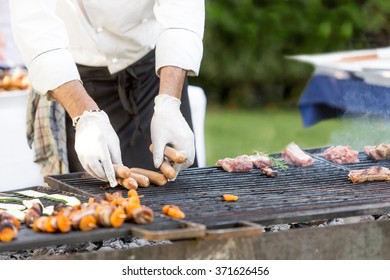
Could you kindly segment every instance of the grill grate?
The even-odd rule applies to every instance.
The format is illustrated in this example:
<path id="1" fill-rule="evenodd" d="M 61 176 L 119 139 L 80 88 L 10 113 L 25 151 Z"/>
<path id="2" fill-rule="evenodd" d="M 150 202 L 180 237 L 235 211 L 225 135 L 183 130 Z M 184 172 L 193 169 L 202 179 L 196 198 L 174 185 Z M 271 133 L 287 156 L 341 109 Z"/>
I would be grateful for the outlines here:
<path id="1" fill-rule="evenodd" d="M 359 155 L 360 162 L 341 166 L 317 159 L 313 165 L 308 167 L 299 167 L 289 166 L 288 170 L 280 170 L 277 178 L 268 178 L 259 170 L 255 169 L 246 173 L 228 173 L 217 167 L 197 168 L 182 170 L 176 180 L 162 187 L 153 186 L 137 189 L 142 196 L 142 203 L 152 208 L 157 216 L 153 224 L 142 226 L 126 223 L 121 228 L 101 228 L 88 232 L 73 231 L 66 234 L 55 234 L 35 233 L 30 229 L 22 228 L 17 239 L 9 243 L 0 243 L 0 251 L 23 249 L 43 246 L 67 244 L 130 235 L 135 235 L 151 240 L 169 240 L 203 237 L 217 238 L 222 235 L 226 236 L 259 234 L 260 230 L 256 225 L 295 222 L 304 222 L 321 219 L 368 214 L 379 215 L 390 212 L 390 182 L 372 182 L 353 184 L 348 180 L 348 169 L 368 168 L 374 165 L 390 167 L 390 161 L 375 161 L 368 159 L 362 151 Z M 49 176 L 44 179 L 50 187 L 34 187 L 29 189 L 50 193 L 72 194 L 85 202 L 90 196 L 121 190 L 125 197 L 127 190 L 123 188 L 110 188 L 107 184 L 84 173 L 73 173 L 69 174 Z M 182 222 L 161 215 L 161 207 L 166 204 L 176 204 L 186 213 L 186 219 Z M 235 202 L 221 201 L 224 193 L 239 195 L 239 200 Z M 325 148 L 306 150 L 319 158 Z M 54 202 L 42 200 L 45 206 Z M 281 154 L 276 154 L 272 157 L 278 158 Z"/>
<path id="2" fill-rule="evenodd" d="M 186 219 L 198 223 L 204 224 L 208 227 L 245 221 L 267 224 L 286 222 L 301 222 L 318 219 L 367 214 L 381 214 L 390 212 L 390 182 L 371 182 L 359 184 L 352 184 L 348 179 L 348 171 L 345 167 L 352 169 L 365 168 L 375 165 L 390 167 L 390 161 L 377 162 L 366 158 L 365 153 L 359 153 L 360 163 L 344 165 L 337 169 L 337 165 L 318 160 L 310 167 L 299 167 L 289 166 L 288 171 L 280 170 L 277 178 L 268 178 L 259 170 L 255 169 L 247 173 L 228 173 L 217 167 L 195 168 L 182 171 L 174 182 L 170 182 L 163 187 L 138 188 L 138 192 L 145 197 L 141 201 L 157 212 L 161 212 L 162 205 L 169 204 L 179 205 L 186 214 Z M 78 179 L 74 177 L 67 179 L 67 175 L 52 176 L 63 184 L 76 188 L 92 195 L 116 190 L 103 187 L 101 182 L 93 178 L 82 178 L 80 173 Z M 223 193 L 231 193 L 239 196 L 239 200 L 235 202 L 224 202 L 221 198 Z M 319 157 L 323 148 L 309 151 Z M 279 153 L 272 157 L 280 157 Z"/>

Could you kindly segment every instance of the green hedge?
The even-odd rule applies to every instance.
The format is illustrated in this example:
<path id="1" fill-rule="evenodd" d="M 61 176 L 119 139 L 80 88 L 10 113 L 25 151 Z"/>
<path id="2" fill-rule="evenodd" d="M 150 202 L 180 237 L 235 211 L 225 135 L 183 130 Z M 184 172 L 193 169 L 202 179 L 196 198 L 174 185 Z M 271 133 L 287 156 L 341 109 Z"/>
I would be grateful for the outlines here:
<path id="1" fill-rule="evenodd" d="M 191 83 L 203 87 L 206 92 L 209 104 L 220 104 L 231 107 L 255 107 L 273 104 L 295 105 L 313 69 L 309 65 L 286 59 L 285 56 L 306 53 L 317 53 L 379 47 L 389 45 L 390 15 L 390 1 L 386 0 L 334 0 L 330 1 L 312 0 L 289 1 L 277 0 L 206 0 L 206 21 L 204 43 L 204 53 L 200 76 L 190 80 Z"/>

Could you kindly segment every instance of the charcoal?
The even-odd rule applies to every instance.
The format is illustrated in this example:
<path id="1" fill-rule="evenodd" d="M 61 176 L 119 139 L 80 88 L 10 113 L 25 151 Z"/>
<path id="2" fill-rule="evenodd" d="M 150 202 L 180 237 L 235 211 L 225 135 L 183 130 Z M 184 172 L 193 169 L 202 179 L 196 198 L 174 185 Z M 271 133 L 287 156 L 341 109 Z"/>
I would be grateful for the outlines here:
<path id="1" fill-rule="evenodd" d="M 325 223 L 325 225 L 332 226 L 336 225 L 340 225 L 345 224 L 344 219 L 342 218 L 334 218 L 336 219 L 332 219 Z"/>
<path id="2" fill-rule="evenodd" d="M 274 224 L 276 225 L 271 225 L 265 228 L 266 231 L 275 232 L 282 231 L 286 231 L 290 229 L 292 227 L 288 224 Z"/>

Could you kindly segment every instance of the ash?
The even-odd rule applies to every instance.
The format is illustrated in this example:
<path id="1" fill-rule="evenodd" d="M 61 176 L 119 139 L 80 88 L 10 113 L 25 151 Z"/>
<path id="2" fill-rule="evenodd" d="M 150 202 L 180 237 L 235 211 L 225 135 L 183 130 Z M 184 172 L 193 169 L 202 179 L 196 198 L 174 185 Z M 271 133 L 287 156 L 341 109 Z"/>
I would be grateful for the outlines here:
<path id="1" fill-rule="evenodd" d="M 89 242 L 78 244 L 71 245 L 55 246 L 26 250 L 12 252 L 8 252 L 0 253 L 0 260 L 28 260 L 51 256 L 64 255 L 69 255 L 79 253 L 91 252 L 106 251 L 125 249 L 136 248 L 146 246 L 153 246 L 165 244 L 170 244 L 170 241 L 147 241 L 143 239 L 135 237 L 123 237 L 121 238 L 113 238 L 101 241 Z"/>
<path id="2" fill-rule="evenodd" d="M 361 216 L 355 216 L 351 217 L 337 218 L 326 220 L 316 220 L 308 222 L 301 223 L 279 224 L 268 225 L 264 227 L 264 232 L 274 232 L 285 231 L 300 228 L 306 228 L 325 227 L 339 225 L 356 223 L 373 221 L 390 220 L 390 214 L 384 214 L 386 215 L 378 216 L 369 215 Z"/>

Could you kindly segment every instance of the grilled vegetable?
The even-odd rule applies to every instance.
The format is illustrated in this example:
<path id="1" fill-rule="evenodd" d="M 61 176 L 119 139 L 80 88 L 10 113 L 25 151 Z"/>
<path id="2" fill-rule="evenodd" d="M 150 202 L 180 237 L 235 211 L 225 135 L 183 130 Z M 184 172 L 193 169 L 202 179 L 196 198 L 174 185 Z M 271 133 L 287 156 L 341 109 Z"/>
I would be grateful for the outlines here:
<path id="1" fill-rule="evenodd" d="M 38 203 L 41 204 L 42 208 L 43 206 L 43 205 L 41 201 L 37 198 L 33 198 L 35 199 L 26 200 L 22 200 L 22 204 L 28 209 L 32 207 L 34 203 Z"/>
<path id="2" fill-rule="evenodd" d="M 19 191 L 15 193 L 17 193 L 28 197 L 37 198 L 44 198 L 58 202 L 62 202 L 68 205 L 72 206 L 80 204 L 80 201 L 76 197 L 59 194 L 49 194 L 32 190 L 26 190 L 24 191 Z"/>
<path id="3" fill-rule="evenodd" d="M 23 205 L 17 204 L 1 203 L 0 204 L 0 209 L 9 210 L 23 210 L 27 208 Z"/>
<path id="4" fill-rule="evenodd" d="M 5 211 L 9 214 L 13 216 L 20 221 L 24 221 L 25 214 L 26 213 L 20 210 L 3 210 Z"/>
<path id="5" fill-rule="evenodd" d="M 0 202 L 22 202 L 22 199 L 17 197 L 6 197 L 2 196 L 4 197 L 0 197 Z"/>
<path id="6" fill-rule="evenodd" d="M 62 202 L 68 205 L 73 206 L 78 205 L 81 203 L 80 200 L 73 196 L 69 196 L 60 194 L 50 194 L 46 195 L 45 194 L 44 198 L 55 201 L 60 202 Z"/>
<path id="7" fill-rule="evenodd" d="M 28 197 L 37 198 L 43 197 L 47 195 L 46 193 L 36 191 L 32 190 L 26 190 L 22 191 L 18 191 L 15 193 L 23 195 Z"/>
<path id="8" fill-rule="evenodd" d="M 164 205 L 162 209 L 162 212 L 167 215 L 174 218 L 185 218 L 185 214 L 184 213 L 178 206 L 174 205 Z"/>
<path id="9" fill-rule="evenodd" d="M 236 201 L 238 200 L 238 196 L 230 194 L 223 194 L 223 196 L 222 196 L 224 201 Z"/>

